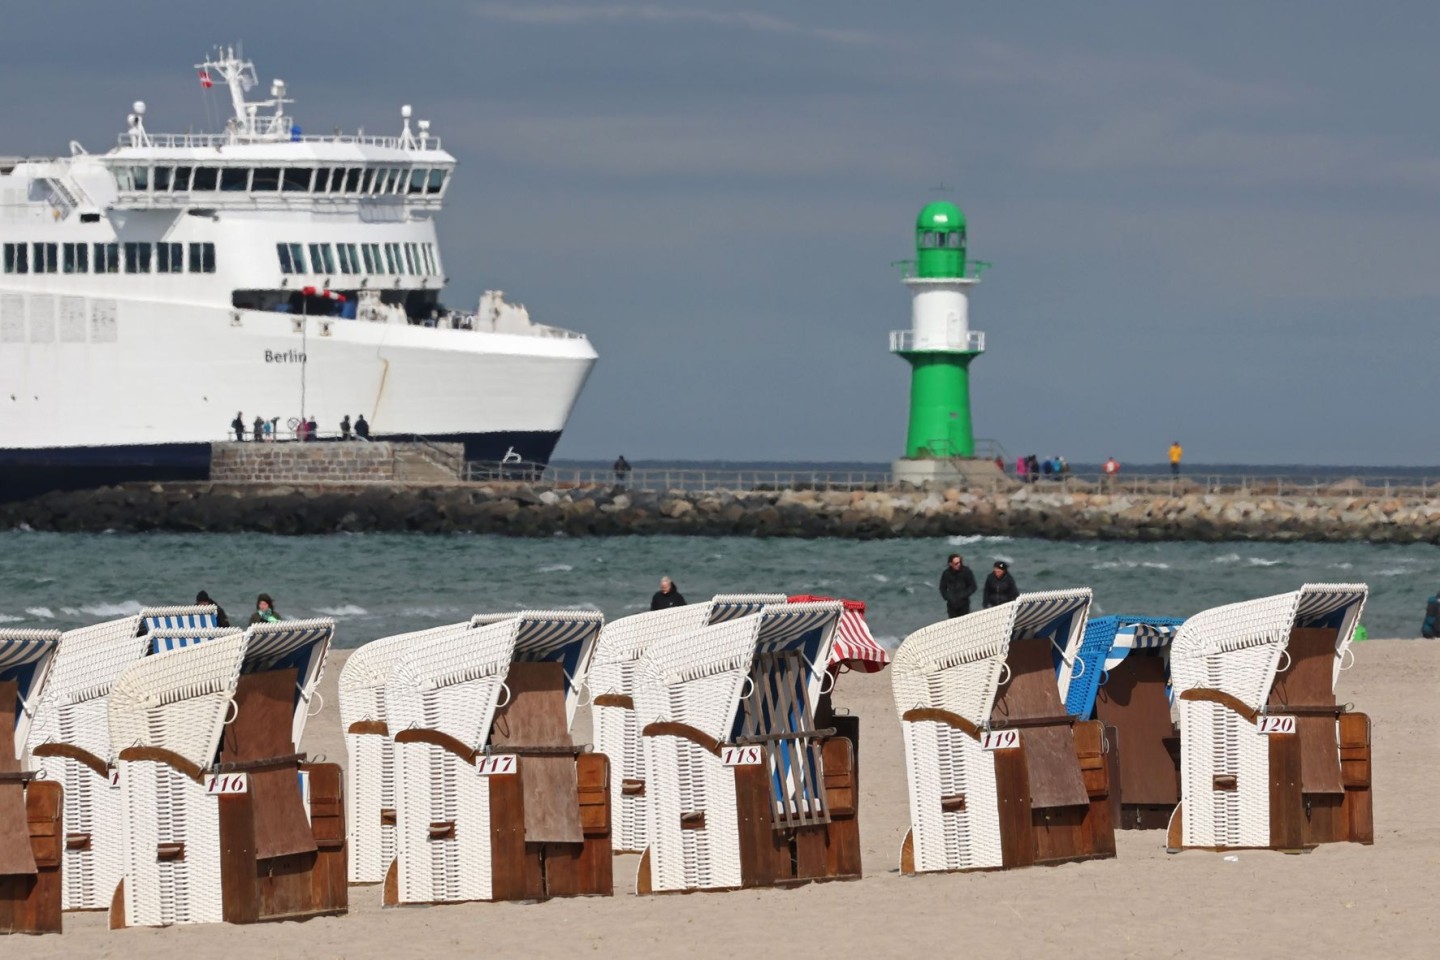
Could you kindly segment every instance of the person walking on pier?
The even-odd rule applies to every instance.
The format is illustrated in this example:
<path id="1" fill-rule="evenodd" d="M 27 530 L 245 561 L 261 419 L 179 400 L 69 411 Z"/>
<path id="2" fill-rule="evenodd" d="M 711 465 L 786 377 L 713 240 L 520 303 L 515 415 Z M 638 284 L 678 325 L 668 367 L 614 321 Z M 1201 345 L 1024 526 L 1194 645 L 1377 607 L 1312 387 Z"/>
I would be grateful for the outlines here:
<path id="1" fill-rule="evenodd" d="M 351 439 L 351 421 L 347 413 L 340 423 L 341 439 L 347 441 Z"/>
<path id="2" fill-rule="evenodd" d="M 632 468 L 629 462 L 622 454 L 613 464 L 613 469 L 615 476 L 615 481 L 617 486 L 625 486 Z"/>
<path id="3" fill-rule="evenodd" d="M 954 618 L 970 613 L 970 599 L 977 587 L 973 572 L 964 565 L 962 555 L 952 554 L 948 557 L 947 566 L 940 578 L 939 591 L 946 604 L 948 618 Z"/>
<path id="4" fill-rule="evenodd" d="M 243 412 L 237 412 L 236 417 L 232 420 L 231 427 L 234 431 L 237 442 L 244 442 L 245 426 L 243 418 Z"/>
<path id="5" fill-rule="evenodd" d="M 1175 440 L 1169 448 L 1169 459 L 1172 475 L 1178 476 L 1180 472 L 1180 465 L 1183 454 L 1183 449 L 1179 441 Z"/>
<path id="6" fill-rule="evenodd" d="M 986 578 L 983 595 L 983 606 L 987 609 L 1016 599 L 1019 595 L 1018 585 L 1008 571 L 1008 564 L 1004 561 L 996 561 L 991 573 Z"/>
<path id="7" fill-rule="evenodd" d="M 660 588 L 652 597 L 650 609 L 653 611 L 686 605 L 686 601 L 679 592 L 671 578 L 667 576 L 663 576 L 660 581 Z"/>

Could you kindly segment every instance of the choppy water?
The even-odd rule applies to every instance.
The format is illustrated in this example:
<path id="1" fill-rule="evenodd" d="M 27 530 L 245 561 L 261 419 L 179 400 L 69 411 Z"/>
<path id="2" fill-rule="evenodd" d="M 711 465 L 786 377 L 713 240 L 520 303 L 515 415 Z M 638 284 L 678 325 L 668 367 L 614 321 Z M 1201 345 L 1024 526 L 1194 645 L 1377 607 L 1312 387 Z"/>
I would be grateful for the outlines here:
<path id="1" fill-rule="evenodd" d="M 246 619 L 257 592 L 269 592 L 286 618 L 323 615 L 338 619 L 338 644 L 351 647 L 375 638 L 465 618 L 472 613 L 530 606 L 598 609 L 612 619 L 645 609 L 661 575 L 669 574 L 692 602 L 719 592 L 762 591 L 829 594 L 866 600 L 873 633 L 892 646 L 911 631 L 945 615 L 936 587 L 947 553 L 961 551 L 981 581 L 995 559 L 1007 559 L 1023 591 L 1088 586 L 1095 590 L 1094 612 L 1185 616 L 1211 606 L 1291 590 L 1306 582 L 1366 581 L 1372 589 L 1363 619 L 1373 637 L 1418 636 L 1425 598 L 1440 586 L 1440 549 L 1429 545 L 1193 543 L 1064 543 L 995 537 L 875 541 L 652 537 L 528 540 L 491 537 L 379 534 L 281 538 L 250 534 L 62 534 L 0 531 L 0 625 L 67 628 L 134 613 L 140 606 L 190 602 L 197 589 L 207 589 L 237 622 Z"/>

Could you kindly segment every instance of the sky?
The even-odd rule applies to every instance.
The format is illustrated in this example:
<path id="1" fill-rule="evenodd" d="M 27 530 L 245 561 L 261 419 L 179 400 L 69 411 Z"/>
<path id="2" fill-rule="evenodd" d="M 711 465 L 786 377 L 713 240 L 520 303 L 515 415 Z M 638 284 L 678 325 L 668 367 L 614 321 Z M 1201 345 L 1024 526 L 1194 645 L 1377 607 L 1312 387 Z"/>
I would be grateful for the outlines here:
<path id="1" fill-rule="evenodd" d="M 888 351 L 888 331 L 910 326 L 910 298 L 891 262 L 912 257 L 914 214 L 930 199 L 952 199 L 967 213 L 971 255 L 994 263 L 971 298 L 970 326 L 987 334 L 987 352 L 971 366 L 975 433 L 1014 454 L 1155 463 L 1178 438 L 1190 463 L 1440 464 L 1434 405 L 1440 352 L 1440 129 L 1433 97 L 1440 86 L 1440 5 L 1423 2 L 1340 3 L 968 2 L 505 2 L 334 0 L 215 4 L 54 0 L 6 9 L 0 59 L 0 155 L 63 155 L 73 139 L 95 152 L 112 146 L 133 100 L 145 99 L 152 132 L 203 129 L 207 113 L 192 67 L 214 44 L 243 42 L 262 79 L 284 77 L 305 131 L 399 132 L 399 105 L 411 103 L 460 162 L 439 227 L 453 305 L 472 305 L 483 289 L 502 289 L 540 321 L 587 333 L 601 356 L 555 455 L 564 458 L 886 461 L 904 453 L 910 369 Z"/>

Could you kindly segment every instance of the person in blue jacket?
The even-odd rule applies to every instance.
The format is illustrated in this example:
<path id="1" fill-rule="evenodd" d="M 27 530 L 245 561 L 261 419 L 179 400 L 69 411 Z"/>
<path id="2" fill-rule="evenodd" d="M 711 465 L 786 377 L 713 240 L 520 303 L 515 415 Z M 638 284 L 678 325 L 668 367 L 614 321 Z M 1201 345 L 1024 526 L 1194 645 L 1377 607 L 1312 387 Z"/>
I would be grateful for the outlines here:
<path id="1" fill-rule="evenodd" d="M 1422 637 L 1429 639 L 1440 637 L 1440 590 L 1427 599 L 1424 619 L 1422 623 Z"/>

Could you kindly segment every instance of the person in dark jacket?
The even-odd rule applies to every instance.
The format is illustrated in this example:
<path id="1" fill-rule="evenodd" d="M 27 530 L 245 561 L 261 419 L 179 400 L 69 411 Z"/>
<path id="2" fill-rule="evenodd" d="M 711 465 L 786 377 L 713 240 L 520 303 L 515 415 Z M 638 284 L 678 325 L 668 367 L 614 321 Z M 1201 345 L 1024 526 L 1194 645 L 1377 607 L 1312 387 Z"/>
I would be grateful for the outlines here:
<path id="1" fill-rule="evenodd" d="M 364 440 L 368 440 L 370 436 L 370 427 L 362 413 L 357 418 L 354 425 L 355 436 L 360 439 Z"/>
<path id="2" fill-rule="evenodd" d="M 266 622 L 275 622 L 283 619 L 274 608 L 273 599 L 266 593 L 262 593 L 257 596 L 256 609 L 247 622 L 251 625 Z"/>
<path id="3" fill-rule="evenodd" d="M 971 598 L 977 587 L 973 572 L 964 565 L 962 556 L 958 554 L 951 554 L 948 559 L 946 568 L 940 578 L 939 591 L 946 604 L 948 617 L 953 618 L 970 613 Z"/>
<path id="4" fill-rule="evenodd" d="M 243 418 L 243 412 L 237 412 L 237 415 L 231 423 L 231 427 L 235 434 L 237 443 L 244 441 L 245 429 L 245 424 Z"/>
<path id="5" fill-rule="evenodd" d="M 1440 590 L 1427 599 L 1424 619 L 1422 623 L 1422 637 L 1429 639 L 1440 637 Z"/>
<path id="6" fill-rule="evenodd" d="M 653 595 L 650 608 L 653 611 L 686 605 L 686 602 L 669 576 L 663 576 L 660 581 L 660 589 Z"/>
<path id="7" fill-rule="evenodd" d="M 216 626 L 222 628 L 228 628 L 230 625 L 228 618 L 223 608 L 216 602 L 210 598 L 207 591 L 201 589 L 196 596 L 195 603 L 198 605 L 213 605 L 216 610 Z"/>
<path id="8" fill-rule="evenodd" d="M 996 561 L 992 571 L 987 577 L 984 585 L 983 596 L 983 607 L 988 608 L 1002 604 L 1016 599 L 1019 595 L 1018 585 L 1008 571 L 1008 564 L 1004 561 Z"/>

